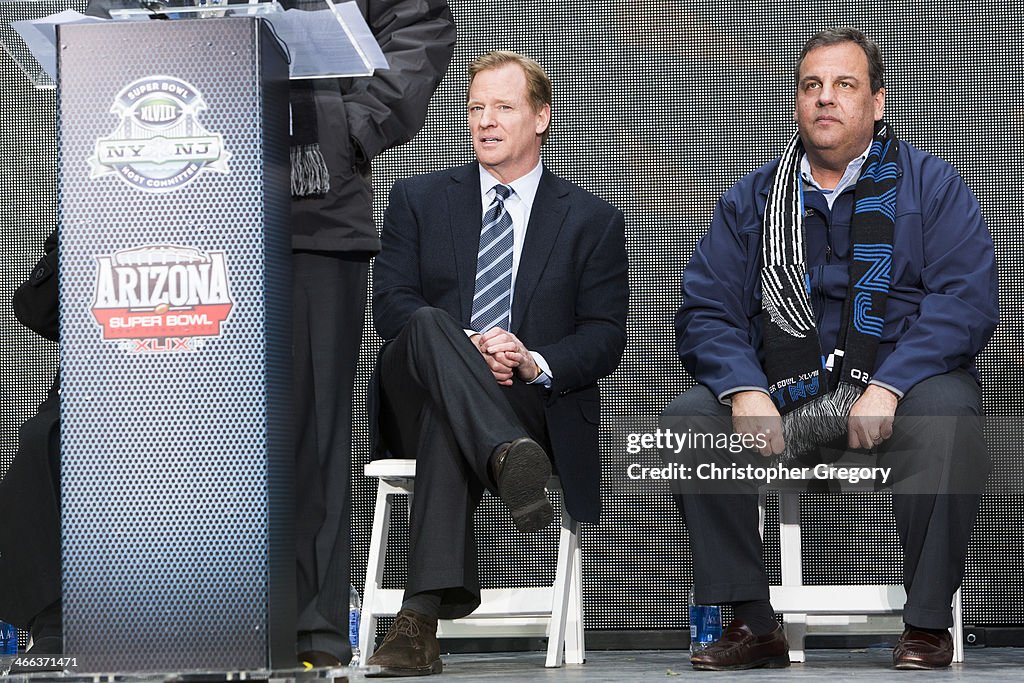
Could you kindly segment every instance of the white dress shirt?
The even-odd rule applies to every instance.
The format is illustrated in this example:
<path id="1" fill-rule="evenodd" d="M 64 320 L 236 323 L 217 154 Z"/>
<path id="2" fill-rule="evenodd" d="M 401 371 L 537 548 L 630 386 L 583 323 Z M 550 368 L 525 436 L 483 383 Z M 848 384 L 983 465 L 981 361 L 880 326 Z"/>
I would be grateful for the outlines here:
<path id="1" fill-rule="evenodd" d="M 514 238 L 512 264 L 512 297 L 510 301 L 510 310 L 515 296 L 515 284 L 532 208 L 543 172 L 543 165 L 539 160 L 537 165 L 527 174 L 509 183 L 504 183 L 495 177 L 484 167 L 480 164 L 480 188 L 483 211 L 481 222 L 492 204 L 496 195 L 494 187 L 499 184 L 504 184 L 512 188 L 513 194 L 503 203 L 512 220 Z M 541 372 L 531 383 L 540 383 L 550 388 L 552 375 L 549 366 L 541 354 L 530 351 Z M 467 330 L 467 334 L 476 334 L 475 330 Z M 511 325 L 511 309 L 509 320 Z"/>

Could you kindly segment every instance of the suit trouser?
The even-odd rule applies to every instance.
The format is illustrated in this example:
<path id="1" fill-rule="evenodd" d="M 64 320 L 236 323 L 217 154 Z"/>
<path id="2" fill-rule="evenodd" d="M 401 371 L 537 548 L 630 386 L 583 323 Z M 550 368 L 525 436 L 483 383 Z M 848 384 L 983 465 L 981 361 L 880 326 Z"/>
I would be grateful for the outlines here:
<path id="1" fill-rule="evenodd" d="M 381 351 L 378 370 L 382 391 L 381 431 L 392 455 L 417 459 L 416 487 L 411 509 L 407 596 L 429 590 L 444 590 L 439 617 L 452 619 L 468 615 L 480 605 L 476 543 L 473 531 L 473 515 L 485 488 L 495 492 L 489 472 L 489 460 L 497 445 L 528 435 L 550 452 L 543 408 L 543 387 L 516 382 L 507 388 L 498 384 L 482 357 L 461 326 L 446 312 L 427 307 L 416 310 L 400 334 Z"/>
<path id="2" fill-rule="evenodd" d="M 346 663 L 351 657 L 347 623 L 350 577 L 352 396 L 365 316 L 369 264 L 326 253 L 297 252 L 293 254 L 293 364 L 297 569 L 297 651 L 316 650 L 330 653 Z"/>
<path id="3" fill-rule="evenodd" d="M 947 628 L 952 625 L 951 600 L 962 581 L 970 533 L 975 521 L 989 461 L 983 437 L 980 387 L 969 373 L 959 370 L 927 379 L 911 389 L 898 404 L 893 436 L 877 449 L 878 467 L 891 467 L 892 501 L 898 536 L 904 551 L 903 575 L 907 598 L 903 616 L 905 623 L 924 628 Z M 712 492 L 689 489 L 674 496 L 689 531 L 694 563 L 695 600 L 706 605 L 769 598 L 768 580 L 764 568 L 761 539 L 758 530 L 757 483 L 738 481 Z M 731 430 L 730 408 L 718 402 L 708 388 L 698 385 L 675 399 L 663 412 L 662 423 L 678 430 L 688 417 L 712 418 Z M 709 451 L 695 456 L 698 461 L 722 463 L 738 459 L 735 453 Z"/>
<path id="4" fill-rule="evenodd" d="M 6 475 L 0 483 L 0 520 L 6 520 L 0 527 L 0 612 L 0 619 L 27 629 L 31 619 L 61 598 L 60 493 L 60 421 L 59 400 L 56 381 L 46 400 L 39 407 L 36 414 L 21 425 L 16 455 Z"/>

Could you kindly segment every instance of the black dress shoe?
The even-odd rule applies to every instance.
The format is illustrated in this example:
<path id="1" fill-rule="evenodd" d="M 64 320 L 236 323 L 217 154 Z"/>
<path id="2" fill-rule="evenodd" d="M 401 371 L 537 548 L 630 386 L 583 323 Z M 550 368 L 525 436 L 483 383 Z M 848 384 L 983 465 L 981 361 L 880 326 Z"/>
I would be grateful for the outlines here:
<path id="1" fill-rule="evenodd" d="M 367 678 L 420 676 L 441 673 L 443 668 L 439 654 L 440 648 L 436 636 L 437 620 L 410 610 L 403 609 L 397 615 L 395 621 L 379 647 L 367 661 L 367 666 L 373 668 L 365 674 Z"/>
<path id="2" fill-rule="evenodd" d="M 545 491 L 545 485 L 551 475 L 551 462 L 541 446 L 530 438 L 520 438 L 509 443 L 503 444 L 496 449 L 492 461 L 494 480 L 500 497 L 508 508 L 518 530 L 525 532 L 538 531 L 548 526 L 553 518 L 553 512 Z"/>
<path id="3" fill-rule="evenodd" d="M 952 636 L 948 630 L 936 631 L 916 629 L 908 625 L 900 637 L 896 646 L 893 651 L 893 664 L 896 669 L 922 669 L 926 670 L 947 668 L 951 663 L 953 656 L 953 645 Z"/>
<path id="4" fill-rule="evenodd" d="M 297 658 L 299 666 L 307 669 L 312 668 L 338 668 L 344 666 L 340 659 L 329 653 L 317 650 L 307 650 L 297 654 Z"/>
<path id="5" fill-rule="evenodd" d="M 692 655 L 690 660 L 694 669 L 719 671 L 761 668 L 782 668 L 790 666 L 789 647 L 782 627 L 778 624 L 772 632 L 756 637 L 748 626 L 740 620 L 733 620 L 724 632 L 721 638 L 702 650 Z"/>

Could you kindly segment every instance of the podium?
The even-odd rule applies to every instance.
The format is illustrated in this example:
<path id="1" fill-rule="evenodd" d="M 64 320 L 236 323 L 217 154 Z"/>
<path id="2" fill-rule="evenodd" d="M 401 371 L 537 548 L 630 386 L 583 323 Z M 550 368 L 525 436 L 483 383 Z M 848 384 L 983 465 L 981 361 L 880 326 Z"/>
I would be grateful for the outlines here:
<path id="1" fill-rule="evenodd" d="M 78 671 L 232 671 L 295 667 L 293 500 L 292 496 L 290 268 L 288 124 L 288 69 L 284 52 L 260 19 L 242 17 L 173 21 L 116 22 L 58 26 L 60 278 L 62 448 L 62 527 L 65 653 L 76 658 Z"/>

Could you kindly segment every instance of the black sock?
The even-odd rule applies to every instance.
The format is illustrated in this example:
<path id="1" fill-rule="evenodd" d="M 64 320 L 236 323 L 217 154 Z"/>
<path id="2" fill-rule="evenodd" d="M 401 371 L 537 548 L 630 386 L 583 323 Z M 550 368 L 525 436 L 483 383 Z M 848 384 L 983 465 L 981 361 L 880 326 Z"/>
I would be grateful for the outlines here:
<path id="1" fill-rule="evenodd" d="M 438 617 L 444 591 L 444 589 L 434 590 L 426 591 L 410 595 L 407 592 L 403 600 L 402 609 L 406 609 L 416 612 L 425 616 L 434 618 Z"/>
<path id="2" fill-rule="evenodd" d="M 775 630 L 778 625 L 774 612 L 769 600 L 753 600 L 733 603 L 732 602 L 735 618 L 745 623 L 756 636 L 765 635 Z"/>

